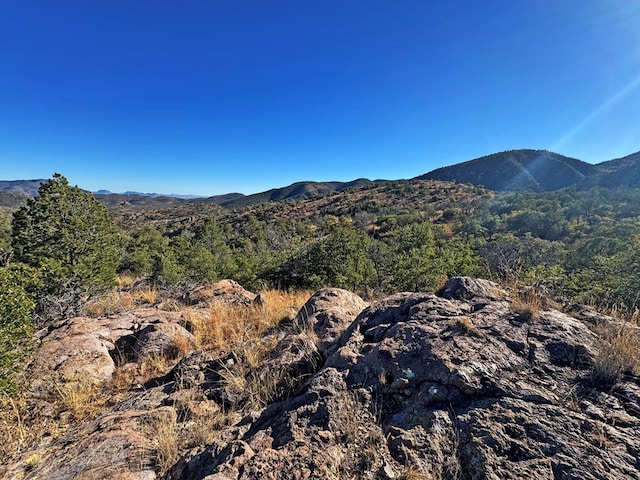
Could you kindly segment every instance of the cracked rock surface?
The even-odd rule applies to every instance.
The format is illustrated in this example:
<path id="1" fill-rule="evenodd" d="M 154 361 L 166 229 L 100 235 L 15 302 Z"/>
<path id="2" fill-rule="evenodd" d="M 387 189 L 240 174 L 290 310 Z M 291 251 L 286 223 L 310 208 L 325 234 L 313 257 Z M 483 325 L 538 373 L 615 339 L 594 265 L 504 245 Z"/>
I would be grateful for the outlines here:
<path id="1" fill-rule="evenodd" d="M 174 432 L 205 424 L 207 441 L 180 445 L 162 478 L 173 480 L 422 479 L 498 480 L 505 479 L 640 479 L 640 379 L 625 371 L 613 385 L 598 384 L 593 373 L 602 340 L 590 327 L 614 320 L 582 307 L 574 315 L 513 300 L 493 282 L 458 276 L 436 293 L 396 293 L 369 306 L 352 292 L 328 288 L 313 295 L 289 325 L 267 333 L 243 351 L 221 355 L 214 351 L 194 351 L 180 360 L 171 371 L 115 399 L 109 411 L 68 431 L 65 435 L 24 454 L 10 465 L 0 467 L 0 477 L 15 479 L 159 479 L 160 441 Z M 140 312 L 92 323 L 87 319 L 75 319 L 51 330 L 46 352 L 37 362 L 55 361 L 53 366 L 38 362 L 44 378 L 96 365 L 96 382 L 111 375 L 110 355 L 119 351 L 131 363 L 144 351 L 165 351 L 171 338 L 190 339 L 177 313 Z M 244 371 L 252 351 L 262 352 L 259 363 Z M 73 346 L 74 339 L 90 338 L 89 347 Z"/>
<path id="2" fill-rule="evenodd" d="M 347 330 L 322 368 L 290 399 L 272 405 L 228 431 L 223 440 L 183 459 L 171 473 L 171 478 L 204 479 L 400 478 L 417 471 L 429 478 L 494 479 L 640 479 L 640 389 L 637 378 L 627 378 L 609 390 L 598 390 L 588 383 L 599 339 L 584 323 L 553 309 L 522 313 L 498 286 L 486 280 L 452 279 L 439 293 L 402 293 L 386 298 L 363 311 Z"/>

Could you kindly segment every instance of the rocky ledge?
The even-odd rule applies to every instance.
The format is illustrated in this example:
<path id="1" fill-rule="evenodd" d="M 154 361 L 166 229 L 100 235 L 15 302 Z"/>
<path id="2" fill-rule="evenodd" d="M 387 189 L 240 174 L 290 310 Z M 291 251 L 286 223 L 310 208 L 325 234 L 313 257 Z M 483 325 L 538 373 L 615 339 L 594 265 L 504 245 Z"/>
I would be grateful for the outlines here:
<path id="1" fill-rule="evenodd" d="M 638 377 L 623 371 L 610 384 L 594 373 L 600 368 L 602 339 L 591 329 L 593 323 L 614 321 L 592 312 L 570 316 L 552 308 L 520 304 L 490 281 L 456 277 L 437 293 L 399 293 L 368 306 L 350 292 L 334 289 L 320 291 L 312 297 L 289 328 L 269 335 L 264 341 L 277 345 L 250 377 L 276 386 L 265 402 L 252 401 L 252 390 L 233 390 L 225 375 L 238 359 L 216 358 L 203 351 L 186 356 L 168 375 L 123 400 L 117 407 L 37 452 L 43 458 L 34 469 L 25 467 L 29 454 L 5 470 L 7 478 L 120 478 L 157 479 L 154 451 L 144 433 L 152 419 L 170 418 L 172 422 L 188 422 L 199 416 L 232 411 L 236 413 L 206 444 L 184 449 L 163 476 L 168 479 L 204 480 L 273 479 L 524 479 L 640 479 L 640 386 Z M 265 382 L 276 371 L 276 382 Z"/>

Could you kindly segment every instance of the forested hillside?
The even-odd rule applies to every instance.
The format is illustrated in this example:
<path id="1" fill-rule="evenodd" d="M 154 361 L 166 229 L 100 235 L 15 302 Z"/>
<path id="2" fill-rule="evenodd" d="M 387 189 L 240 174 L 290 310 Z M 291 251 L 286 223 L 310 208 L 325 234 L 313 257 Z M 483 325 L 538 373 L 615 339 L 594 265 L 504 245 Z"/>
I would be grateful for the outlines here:
<path id="1" fill-rule="evenodd" d="M 124 205 L 109 206 L 110 216 L 120 228 L 118 273 L 142 278 L 163 288 L 233 278 L 247 287 L 311 288 L 333 286 L 348 288 L 370 297 L 394 291 L 432 289 L 453 275 L 479 275 L 510 283 L 542 281 L 566 299 L 634 310 L 640 289 L 638 247 L 640 236 L 640 189 L 611 190 L 599 188 L 581 191 L 572 188 L 547 193 L 494 193 L 478 187 L 446 182 L 413 180 L 373 184 L 303 200 L 265 203 L 232 210 L 194 203 L 148 209 Z M 4 267 L 16 268 L 16 255 L 11 256 L 10 210 L 3 211 L 1 246 Z"/>

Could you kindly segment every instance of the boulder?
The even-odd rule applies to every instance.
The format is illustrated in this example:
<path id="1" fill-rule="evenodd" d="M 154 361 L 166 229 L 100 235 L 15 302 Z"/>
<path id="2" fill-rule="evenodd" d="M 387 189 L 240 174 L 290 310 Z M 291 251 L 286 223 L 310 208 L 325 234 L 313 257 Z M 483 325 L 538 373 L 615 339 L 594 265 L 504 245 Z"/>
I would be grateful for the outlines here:
<path id="1" fill-rule="evenodd" d="M 114 344 L 118 337 L 132 333 L 133 323 L 128 319 L 119 318 L 111 319 L 107 318 L 99 319 L 78 317 L 61 322 L 41 333 L 41 344 L 33 358 L 33 362 L 28 368 L 31 393 L 44 398 L 56 393 L 56 388 L 67 382 L 79 382 L 96 385 L 107 381 L 115 370 L 115 363 L 110 353 L 114 348 Z"/>
<path id="2" fill-rule="evenodd" d="M 175 358 L 192 350 L 195 348 L 195 336 L 177 323 L 158 321 L 145 326 L 135 336 L 135 342 L 133 346 L 133 352 L 137 358 L 142 358 L 146 356 L 161 356 L 169 358 Z"/>
<path id="3" fill-rule="evenodd" d="M 183 298 L 186 304 L 191 305 L 201 305 L 205 306 L 218 303 L 233 305 L 240 305 L 249 306 L 256 298 L 256 294 L 252 293 L 245 289 L 238 283 L 232 280 L 221 280 L 217 282 L 195 288 L 186 293 Z"/>
<path id="4" fill-rule="evenodd" d="M 117 364 L 134 361 L 142 354 L 158 354 L 175 355 L 193 347 L 194 341 L 193 335 L 180 326 L 182 315 L 176 312 L 166 312 L 155 309 L 141 309 L 119 315 L 99 318 L 77 317 L 61 321 L 39 332 L 40 344 L 27 371 L 31 393 L 38 397 L 46 398 L 56 394 L 60 386 L 75 381 L 85 386 L 99 385 L 111 379 Z"/>
<path id="5" fill-rule="evenodd" d="M 335 288 L 327 288 L 318 291 L 308 300 L 298 313 L 294 321 L 298 328 L 303 331 L 312 331 L 316 337 L 319 350 L 323 355 L 327 356 L 337 348 L 339 339 L 353 321 L 368 305 L 358 296 L 346 290 Z"/>
<path id="6" fill-rule="evenodd" d="M 156 452 L 159 447 L 157 432 L 176 424 L 176 412 L 171 407 L 162 407 L 150 411 L 134 410 L 106 414 L 71 431 L 48 447 L 27 452 L 21 460 L 9 466 L 3 474 L 5 478 L 20 479 L 91 480 L 97 479 L 106 480 L 156 480 Z"/>

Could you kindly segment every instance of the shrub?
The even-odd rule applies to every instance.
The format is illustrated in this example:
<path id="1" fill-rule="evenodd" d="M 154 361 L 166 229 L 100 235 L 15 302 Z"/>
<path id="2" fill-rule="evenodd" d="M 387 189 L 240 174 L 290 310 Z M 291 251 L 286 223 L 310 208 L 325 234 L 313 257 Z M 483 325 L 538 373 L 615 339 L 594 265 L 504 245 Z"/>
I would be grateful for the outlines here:
<path id="1" fill-rule="evenodd" d="M 14 376 L 20 369 L 22 361 L 28 353 L 30 341 L 33 330 L 33 325 L 31 319 L 31 313 L 34 307 L 34 303 L 24 290 L 14 273 L 5 268 L 0 268 L 0 392 L 13 392 L 18 388 Z"/>

